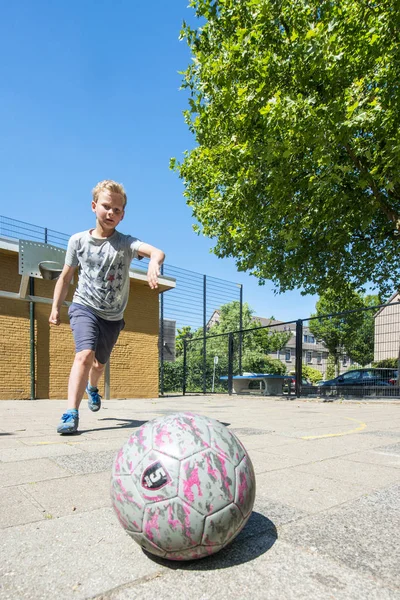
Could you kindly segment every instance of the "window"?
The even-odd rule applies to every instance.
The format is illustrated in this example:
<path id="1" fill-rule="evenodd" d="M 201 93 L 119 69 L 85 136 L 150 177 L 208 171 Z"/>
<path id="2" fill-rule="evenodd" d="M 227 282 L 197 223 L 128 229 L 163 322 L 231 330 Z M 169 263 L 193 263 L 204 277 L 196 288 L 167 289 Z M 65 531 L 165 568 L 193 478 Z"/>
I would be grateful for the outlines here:
<path id="1" fill-rule="evenodd" d="M 318 353 L 317 354 L 317 364 L 322 364 L 322 353 L 320 352 Z"/>
<path id="2" fill-rule="evenodd" d="M 285 351 L 285 361 L 290 362 L 291 360 L 291 352 L 290 348 L 286 348 Z"/>
<path id="3" fill-rule="evenodd" d="M 306 354 L 306 362 L 308 363 L 312 363 L 312 353 L 311 351 L 307 351 Z"/>
<path id="4" fill-rule="evenodd" d="M 355 370 L 344 374 L 340 377 L 342 377 L 344 381 L 356 380 L 361 378 L 361 374 L 360 371 L 355 371 Z"/>
<path id="5" fill-rule="evenodd" d="M 307 334 L 305 334 L 304 333 L 303 338 L 304 343 L 308 343 L 313 344 L 315 343 L 315 337 L 313 335 Z"/>

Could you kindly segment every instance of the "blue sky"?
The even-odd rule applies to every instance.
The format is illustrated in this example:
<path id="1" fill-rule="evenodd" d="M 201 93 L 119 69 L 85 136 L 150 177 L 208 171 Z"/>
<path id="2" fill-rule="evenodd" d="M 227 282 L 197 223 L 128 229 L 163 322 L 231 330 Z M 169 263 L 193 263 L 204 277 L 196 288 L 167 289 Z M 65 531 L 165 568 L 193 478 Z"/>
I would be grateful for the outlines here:
<path id="1" fill-rule="evenodd" d="M 192 148 L 195 143 L 184 122 L 182 112 L 186 107 L 186 93 L 179 90 L 181 79 L 178 71 L 183 71 L 191 60 L 186 43 L 178 40 L 182 20 L 194 22 L 193 10 L 187 7 L 187 0 L 155 0 L 151 3 L 141 3 L 128 0 L 92 0 L 61 2 L 16 0 L 1 5 L 0 44 L 2 60 L 0 66 L 0 124 L 1 130 L 0 161 L 2 173 L 1 215 L 70 234 L 93 226 L 93 214 L 90 207 L 91 189 L 101 179 L 110 178 L 123 182 L 128 192 L 127 212 L 120 229 L 165 250 L 169 264 L 244 284 L 244 298 L 259 316 L 288 320 L 307 317 L 314 309 L 316 298 L 295 292 L 275 295 L 271 282 L 259 287 L 256 278 L 237 271 L 233 259 L 219 259 L 209 252 L 213 241 L 196 235 L 192 229 L 194 220 L 182 194 L 183 186 L 177 175 L 169 170 L 169 157 L 181 158 L 184 150 Z"/>

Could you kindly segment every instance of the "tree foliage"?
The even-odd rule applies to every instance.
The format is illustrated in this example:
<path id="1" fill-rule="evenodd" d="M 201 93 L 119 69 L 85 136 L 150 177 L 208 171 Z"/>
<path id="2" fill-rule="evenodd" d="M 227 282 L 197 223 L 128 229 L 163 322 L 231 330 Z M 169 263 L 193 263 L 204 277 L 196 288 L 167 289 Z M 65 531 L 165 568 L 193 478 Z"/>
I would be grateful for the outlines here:
<path id="1" fill-rule="evenodd" d="M 363 366 L 370 363 L 373 359 L 374 353 L 374 312 L 362 310 L 367 307 L 372 307 L 379 304 L 379 297 L 374 295 L 364 297 L 356 292 L 349 286 L 343 286 L 339 289 L 327 289 L 320 297 L 316 304 L 316 312 L 311 316 L 320 318 L 310 320 L 309 325 L 311 332 L 319 339 L 323 341 L 329 352 L 338 373 L 338 368 L 340 355 L 346 354 L 353 360 Z M 327 316 L 348 311 L 348 313 L 335 316 Z"/>
<path id="2" fill-rule="evenodd" d="M 302 377 L 314 384 L 315 384 L 322 379 L 321 371 L 309 365 L 303 364 L 302 367 Z"/>
<path id="3" fill-rule="evenodd" d="M 374 310 L 362 311 L 362 321 L 358 328 L 347 342 L 346 349 L 348 356 L 355 362 L 362 366 L 370 365 L 374 358 L 374 354 L 375 312 Z M 375 295 L 368 295 L 363 298 L 363 302 L 366 307 L 376 307 L 380 302 L 379 296 Z"/>
<path id="4" fill-rule="evenodd" d="M 249 270 L 261 280 L 271 279 L 280 292 L 300 287 L 307 293 L 317 293 L 348 280 L 359 290 L 369 281 L 384 294 L 389 293 L 399 281 L 400 265 L 397 256 L 397 235 L 400 229 L 400 109 L 399 92 L 400 70 L 400 0 L 231 0 L 191 0 L 191 4 L 202 23 L 197 29 L 184 24 L 182 32 L 193 54 L 193 62 L 183 74 L 183 86 L 191 93 L 185 119 L 197 142 L 195 149 L 186 152 L 181 163 L 172 158 L 171 167 L 177 169 L 185 184 L 185 195 L 199 224 L 196 229 L 216 241 L 213 251 L 220 257 L 233 256 L 240 270 Z"/>
<path id="5" fill-rule="evenodd" d="M 240 361 L 243 372 L 262 372 L 286 374 L 286 366 L 279 360 L 271 358 L 268 354 L 283 348 L 291 336 L 291 332 L 277 331 L 272 328 L 257 329 L 260 321 L 254 320 L 253 311 L 246 302 L 242 307 L 242 329 L 250 329 L 240 336 L 238 332 L 240 321 L 240 304 L 237 300 L 220 307 L 219 322 L 212 326 L 206 334 L 206 349 L 205 372 L 207 390 L 210 391 L 214 372 L 214 357 L 218 356 L 218 363 L 215 368 L 215 391 L 225 391 L 227 383 L 221 383 L 219 377 L 228 375 L 228 333 L 234 331 L 234 345 L 233 368 L 235 374 L 239 374 Z M 191 391 L 201 391 L 203 387 L 204 365 L 204 343 L 203 327 L 194 331 L 189 327 L 178 330 L 177 341 L 180 349 L 175 363 L 164 363 L 164 391 L 177 391 L 182 389 L 183 367 L 183 339 L 191 340 L 187 342 L 187 389 Z"/>

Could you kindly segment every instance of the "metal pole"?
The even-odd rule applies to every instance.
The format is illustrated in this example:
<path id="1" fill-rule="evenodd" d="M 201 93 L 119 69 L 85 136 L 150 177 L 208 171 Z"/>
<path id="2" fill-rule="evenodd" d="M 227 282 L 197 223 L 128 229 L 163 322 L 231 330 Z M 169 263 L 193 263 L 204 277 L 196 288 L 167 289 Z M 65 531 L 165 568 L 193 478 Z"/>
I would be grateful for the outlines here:
<path id="1" fill-rule="evenodd" d="M 296 370 L 295 389 L 295 393 L 298 398 L 301 396 L 302 369 L 302 361 L 303 339 L 303 322 L 300 318 L 296 323 L 296 347 L 295 366 Z"/>
<path id="2" fill-rule="evenodd" d="M 46 228 L 48 227 L 44 228 L 44 238 L 45 236 L 44 243 L 46 243 L 47 245 L 48 241 L 48 228 Z"/>
<path id="3" fill-rule="evenodd" d="M 35 311 L 34 302 L 29 302 L 30 324 L 30 399 L 34 400 L 36 395 L 35 374 Z M 29 292 L 30 296 L 34 296 L 34 278 L 30 276 L 29 281 Z"/>
<path id="4" fill-rule="evenodd" d="M 206 354 L 206 275 L 203 275 L 203 393 L 205 394 L 207 390 L 206 369 L 207 369 Z"/>
<path id="5" fill-rule="evenodd" d="M 161 293 L 160 304 L 160 395 L 163 396 L 164 394 L 164 298 L 163 293 Z M 160 271 L 162 276 L 164 273 L 164 266 L 162 263 Z"/>
<path id="6" fill-rule="evenodd" d="M 105 365 L 104 376 L 104 396 L 105 400 L 110 400 L 110 358 Z"/>
<path id="7" fill-rule="evenodd" d="M 186 379 L 187 359 L 187 343 L 186 339 L 183 339 L 183 372 L 182 387 L 182 391 L 183 397 L 186 393 Z"/>
<path id="8" fill-rule="evenodd" d="M 228 391 L 229 395 L 232 395 L 233 385 L 233 357 L 234 349 L 233 338 L 233 334 L 231 331 L 228 335 Z"/>
<path id="9" fill-rule="evenodd" d="M 239 375 L 242 375 L 242 349 L 243 335 L 241 330 L 243 329 L 243 286 L 244 285 L 240 284 L 240 304 L 239 323 L 239 327 L 240 331 L 239 336 L 239 353 L 238 357 L 239 363 Z"/>

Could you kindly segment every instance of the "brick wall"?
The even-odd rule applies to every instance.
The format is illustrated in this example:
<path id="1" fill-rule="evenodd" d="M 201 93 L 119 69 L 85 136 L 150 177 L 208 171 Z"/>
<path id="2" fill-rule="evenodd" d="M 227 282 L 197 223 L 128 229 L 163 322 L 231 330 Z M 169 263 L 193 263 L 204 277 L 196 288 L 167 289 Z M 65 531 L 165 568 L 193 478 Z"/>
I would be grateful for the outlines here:
<path id="1" fill-rule="evenodd" d="M 159 324 L 158 293 L 151 290 L 144 283 L 131 279 L 130 299 L 125 314 L 126 325 L 113 352 L 110 363 L 110 393 L 112 398 L 125 398 L 136 397 L 149 398 L 158 396 L 158 330 Z M 66 308 L 62 309 L 60 327 L 48 326 L 51 304 L 35 303 L 35 336 L 36 398 L 64 399 L 67 395 L 68 378 L 74 355 L 74 346 Z M 0 367 L 2 384 L 0 388 L 0 399 L 30 399 L 30 331 L 29 302 L 10 299 L 0 298 Z M 18 254 L 0 250 L 0 287 L 2 291 L 18 292 L 21 278 L 18 273 Z M 34 295 L 51 298 L 56 282 L 34 279 Z M 67 300 L 72 300 L 74 286 L 71 287 Z M 104 389 L 102 380 L 100 394 Z"/>

